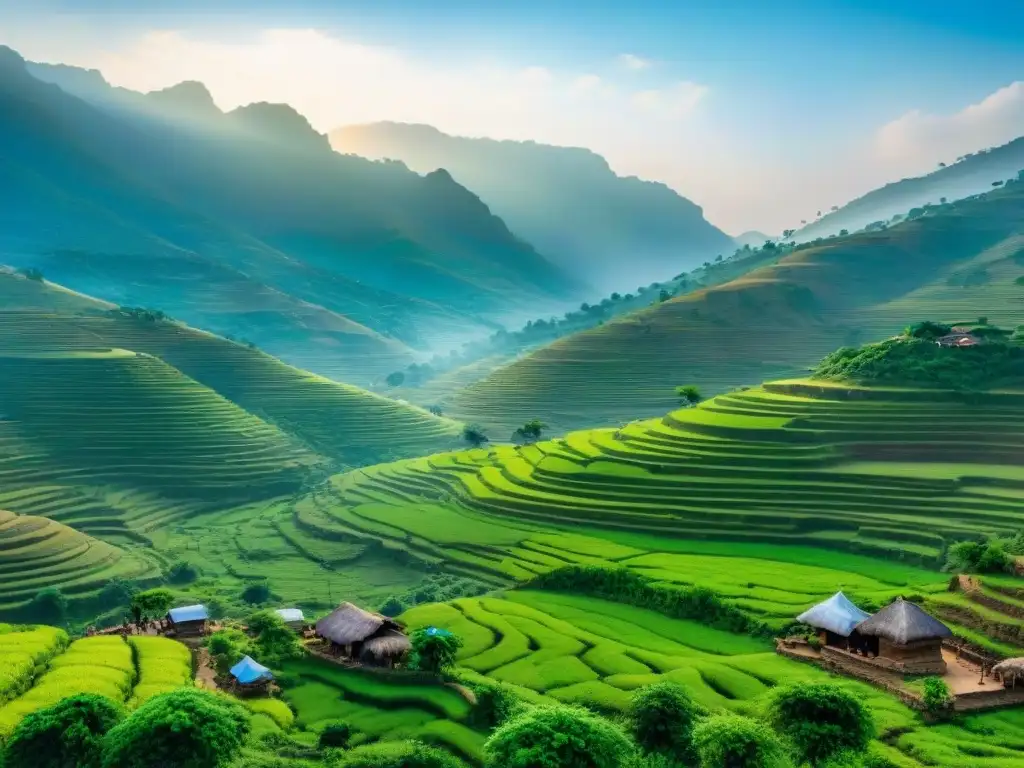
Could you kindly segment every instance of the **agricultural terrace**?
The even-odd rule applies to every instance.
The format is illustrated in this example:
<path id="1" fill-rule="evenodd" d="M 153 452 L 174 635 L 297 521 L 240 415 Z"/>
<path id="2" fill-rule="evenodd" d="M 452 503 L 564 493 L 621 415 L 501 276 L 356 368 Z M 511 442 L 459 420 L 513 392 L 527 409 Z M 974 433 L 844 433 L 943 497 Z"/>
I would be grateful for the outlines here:
<path id="1" fill-rule="evenodd" d="M 810 380 L 787 380 L 719 396 L 698 406 L 617 429 L 590 430 L 520 448 L 477 449 L 362 469 L 333 477 L 329 485 L 300 500 L 293 509 L 296 526 L 322 537 L 381 542 L 386 547 L 504 586 L 570 563 L 615 562 L 662 581 L 703 584 L 778 627 L 808 605 L 840 588 L 861 598 L 881 601 L 905 591 L 934 597 L 944 605 L 960 597 L 943 595 L 947 578 L 937 572 L 945 545 L 985 532 L 1014 533 L 1019 527 L 1024 475 L 1016 465 L 1024 445 L 1024 393 L 1008 391 L 974 395 L 968 402 L 947 391 L 872 388 Z M 986 633 L 980 613 L 939 611 L 972 638 Z"/>
<path id="2" fill-rule="evenodd" d="M 41 590 L 48 587 L 56 587 L 72 599 L 93 595 L 114 577 L 144 579 L 156 574 L 153 565 L 137 556 L 48 518 L 16 514 L 0 509 L 0 612 L 15 611 L 29 601 Z"/>
<path id="3" fill-rule="evenodd" d="M 500 598 L 466 599 L 414 607 L 401 617 L 412 628 L 439 626 L 460 634 L 465 643 L 458 656 L 459 675 L 468 682 L 501 682 L 526 701 L 581 703 L 613 715 L 624 711 L 634 690 L 663 678 L 682 684 L 696 701 L 713 710 L 729 710 L 754 716 L 760 714 L 768 693 L 775 685 L 835 679 L 867 702 L 875 719 L 880 740 L 875 748 L 902 767 L 970 765 L 991 768 L 1007 768 L 1020 765 L 1020 730 L 1024 717 L 1016 711 L 965 718 L 962 726 L 926 726 L 919 716 L 890 695 L 857 681 L 832 678 L 818 668 L 776 655 L 767 641 L 713 629 L 696 622 L 668 618 L 662 614 L 614 602 L 565 593 L 513 589 Z"/>
<path id="4" fill-rule="evenodd" d="M 153 696 L 190 683 L 192 676 L 191 651 L 176 641 L 159 637 L 132 637 L 127 644 L 121 636 L 95 636 L 77 640 L 68 645 L 66 632 L 55 628 L 42 626 L 26 627 L 0 625 L 0 742 L 9 735 L 26 715 L 51 705 L 66 697 L 82 693 L 97 694 L 133 708 Z"/>

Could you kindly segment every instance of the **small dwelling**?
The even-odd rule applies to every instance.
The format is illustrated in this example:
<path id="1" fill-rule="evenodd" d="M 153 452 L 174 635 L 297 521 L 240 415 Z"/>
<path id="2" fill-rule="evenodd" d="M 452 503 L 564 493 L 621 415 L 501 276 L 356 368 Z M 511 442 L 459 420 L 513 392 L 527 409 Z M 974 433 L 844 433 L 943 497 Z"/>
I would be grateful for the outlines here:
<path id="1" fill-rule="evenodd" d="M 275 611 L 291 629 L 297 632 L 301 632 L 305 625 L 305 618 L 303 613 L 300 609 L 294 608 L 282 608 Z"/>
<path id="2" fill-rule="evenodd" d="M 909 674 L 945 674 L 946 664 L 942 656 L 942 641 L 952 636 L 952 631 L 913 602 L 898 599 L 858 625 L 855 630 L 866 639 L 877 641 L 877 657 L 873 660 L 879 665 Z"/>
<path id="3" fill-rule="evenodd" d="M 236 690 L 240 694 L 265 692 L 270 683 L 273 679 L 273 675 L 269 669 L 255 661 L 248 654 L 229 670 Z"/>
<path id="4" fill-rule="evenodd" d="M 411 644 L 401 625 L 390 618 L 366 611 L 346 601 L 333 612 L 316 623 L 316 635 L 329 643 L 332 654 L 371 664 L 391 666 L 402 658 L 411 648 Z"/>
<path id="5" fill-rule="evenodd" d="M 847 649 L 852 646 L 859 647 L 861 643 L 854 627 L 870 617 L 871 615 L 859 608 L 840 591 L 826 600 L 814 606 L 798 616 L 797 620 L 818 630 L 820 645 Z"/>
<path id="6" fill-rule="evenodd" d="M 170 627 L 178 637 L 197 637 L 205 634 L 209 615 L 205 606 L 200 604 L 171 609 L 166 616 Z"/>

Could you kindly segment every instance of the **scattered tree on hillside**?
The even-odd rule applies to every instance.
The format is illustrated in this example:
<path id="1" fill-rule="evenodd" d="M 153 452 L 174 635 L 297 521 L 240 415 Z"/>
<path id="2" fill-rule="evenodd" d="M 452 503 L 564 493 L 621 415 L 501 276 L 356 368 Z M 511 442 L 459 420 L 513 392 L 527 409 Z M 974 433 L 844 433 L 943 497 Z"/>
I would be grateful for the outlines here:
<path id="1" fill-rule="evenodd" d="M 241 594 L 242 599 L 249 604 L 257 604 L 266 602 L 271 599 L 272 595 L 269 585 L 266 581 L 257 581 L 249 583 L 245 586 Z"/>
<path id="2" fill-rule="evenodd" d="M 297 635 L 276 611 L 262 610 L 252 614 L 246 622 L 249 631 L 254 637 L 253 647 L 261 664 L 276 666 L 283 660 L 299 657 L 302 653 L 302 646 Z"/>
<path id="3" fill-rule="evenodd" d="M 471 424 L 464 427 L 462 435 L 464 440 L 475 448 L 478 447 L 490 441 L 479 425 Z"/>
<path id="4" fill-rule="evenodd" d="M 136 307 L 122 306 L 113 310 L 109 310 L 107 314 L 114 317 L 127 317 L 139 321 L 150 323 L 154 323 L 170 319 L 163 311 L 141 307 Z"/>
<path id="5" fill-rule="evenodd" d="M 112 577 L 104 586 L 100 592 L 99 599 L 102 606 L 109 609 L 130 606 L 132 600 L 137 590 L 134 584 L 119 577 Z"/>
<path id="6" fill-rule="evenodd" d="M 30 267 L 26 268 L 18 269 L 18 273 L 27 279 L 34 281 L 41 282 L 44 280 L 44 274 L 37 268 Z"/>
<path id="7" fill-rule="evenodd" d="M 833 683 L 791 685 L 774 691 L 768 706 L 768 720 L 778 732 L 788 738 L 796 750 L 800 761 L 816 766 L 842 750 L 864 751 L 876 732 L 870 712 L 860 697 Z"/>
<path id="8" fill-rule="evenodd" d="M 950 325 L 929 321 L 923 321 L 907 327 L 904 331 L 904 335 L 916 338 L 931 340 L 937 339 L 950 333 L 951 329 Z"/>
<path id="9" fill-rule="evenodd" d="M 694 385 L 686 385 L 682 386 L 677 386 L 675 391 L 677 395 L 685 405 L 693 406 L 701 402 L 703 398 L 698 387 Z"/>
<path id="10" fill-rule="evenodd" d="M 383 615 L 389 617 L 396 617 L 405 611 L 406 607 L 404 603 L 396 596 L 390 596 L 382 605 L 379 612 Z"/>
<path id="11" fill-rule="evenodd" d="M 476 704 L 472 709 L 469 717 L 471 725 L 483 729 L 488 732 L 501 725 L 521 712 L 524 704 L 507 684 L 476 680 L 467 682 L 476 699 Z"/>
<path id="12" fill-rule="evenodd" d="M 661 289 L 659 293 L 658 302 L 663 303 L 669 300 L 673 296 L 670 292 L 665 289 Z"/>
<path id="13" fill-rule="evenodd" d="M 174 602 L 174 597 L 170 590 L 163 588 L 156 588 L 136 593 L 132 600 L 132 608 L 138 608 L 140 612 L 150 616 L 160 616 L 166 613 Z"/>
<path id="14" fill-rule="evenodd" d="M 844 228 L 845 229 L 840 229 L 839 233 L 839 236 L 844 237 L 849 235 L 849 230 Z"/>
<path id="15" fill-rule="evenodd" d="M 249 714 L 241 704 L 227 697 L 193 688 L 183 688 L 149 699 L 107 734 L 104 752 L 104 768 L 151 768 L 158 765 L 167 768 L 215 768 L 228 764 L 235 756 L 247 737 L 250 726 Z"/>
<path id="16" fill-rule="evenodd" d="M 998 187 L 1003 185 L 1005 183 L 1001 180 L 996 181 L 992 182 L 992 187 Z"/>
<path id="17" fill-rule="evenodd" d="M 676 683 L 664 681 L 640 688 L 632 697 L 628 714 L 630 730 L 637 744 L 647 752 L 659 753 L 681 764 L 690 764 L 693 759 L 692 731 L 698 719 L 706 714 L 705 710 L 691 699 L 685 688 Z"/>
<path id="18" fill-rule="evenodd" d="M 443 410 L 441 406 L 436 404 L 428 406 L 428 410 L 432 415 L 440 417 L 443 416 Z"/>
<path id="19" fill-rule="evenodd" d="M 388 375 L 385 380 L 389 387 L 397 387 L 403 384 L 406 377 L 404 373 L 399 370 Z"/>
<path id="20" fill-rule="evenodd" d="M 245 656 L 253 653 L 253 645 L 251 639 L 243 632 L 236 628 L 230 627 L 214 632 L 206 638 L 205 643 L 215 667 L 220 674 L 224 675 Z"/>
<path id="21" fill-rule="evenodd" d="M 1024 556 L 1024 530 L 1011 537 L 982 537 L 978 539 L 955 542 L 947 548 L 945 570 L 956 573 L 1012 573 L 1015 569 L 1015 557 Z"/>
<path id="22" fill-rule="evenodd" d="M 952 708 L 954 699 L 949 688 L 941 677 L 931 676 L 925 678 L 922 682 L 922 701 L 928 713 L 935 715 L 948 713 Z"/>
<path id="23" fill-rule="evenodd" d="M 447 671 L 455 665 L 457 653 L 464 643 L 458 635 L 446 630 L 431 627 L 418 630 L 411 635 L 412 650 L 410 660 L 410 666 L 414 669 L 439 674 Z"/>
<path id="24" fill-rule="evenodd" d="M 347 748 L 353 734 L 353 729 L 348 723 L 342 722 L 332 722 L 321 728 L 317 745 L 319 749 L 332 748 L 343 749 Z"/>
<path id="25" fill-rule="evenodd" d="M 947 202 L 947 198 L 945 197 L 940 197 L 940 204 L 941 204 L 945 205 Z"/>
<path id="26" fill-rule="evenodd" d="M 533 708 L 513 718 L 497 729 L 484 745 L 485 763 L 488 768 L 537 768 L 541 766 L 553 768 L 618 768 L 633 751 L 633 746 L 622 730 L 611 721 L 578 707 L 555 706 Z"/>
<path id="27" fill-rule="evenodd" d="M 2 764 L 7 768 L 99 768 L 101 762 L 102 740 L 106 733 L 120 721 L 124 714 L 123 709 L 103 696 L 92 694 L 80 694 L 66 698 L 51 706 L 26 715 L 14 731 L 4 750 L 1 745 Z"/>
<path id="28" fill-rule="evenodd" d="M 185 560 L 176 560 L 169 568 L 167 574 L 168 579 L 171 583 L 178 584 L 187 584 L 196 580 L 199 576 L 199 572 L 197 568 L 189 562 Z"/>
<path id="29" fill-rule="evenodd" d="M 547 425 L 538 419 L 534 418 L 527 422 L 522 426 L 516 429 L 512 436 L 513 442 L 530 443 L 534 442 L 540 438 Z"/>
<path id="30" fill-rule="evenodd" d="M 702 721 L 694 728 L 693 739 L 701 768 L 791 768 L 791 763 L 780 740 L 768 726 L 755 720 L 731 713 L 712 715 Z"/>
<path id="31" fill-rule="evenodd" d="M 31 617 L 44 623 L 59 625 L 65 622 L 69 603 L 68 599 L 59 588 L 47 587 L 37 593 L 30 602 L 28 606 L 28 612 Z"/>

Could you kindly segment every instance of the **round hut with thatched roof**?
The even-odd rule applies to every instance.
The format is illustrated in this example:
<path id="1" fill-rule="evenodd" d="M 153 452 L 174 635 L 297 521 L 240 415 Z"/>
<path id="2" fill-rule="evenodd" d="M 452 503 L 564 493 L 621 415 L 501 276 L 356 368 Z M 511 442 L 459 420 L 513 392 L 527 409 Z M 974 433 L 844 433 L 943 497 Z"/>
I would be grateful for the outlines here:
<path id="1" fill-rule="evenodd" d="M 946 664 L 942 656 L 942 640 L 952 636 L 952 631 L 941 622 L 928 614 L 916 604 L 901 597 L 856 626 L 857 633 L 878 642 L 875 663 L 909 674 L 945 674 Z"/>
<path id="2" fill-rule="evenodd" d="M 345 601 L 334 612 L 316 622 L 316 635 L 329 643 L 331 655 L 346 657 L 364 663 L 386 666 L 392 666 L 403 658 L 411 648 L 411 644 L 401 625 L 391 618 L 364 610 Z"/>
<path id="3" fill-rule="evenodd" d="M 992 673 L 998 677 L 1006 688 L 1014 688 L 1019 680 L 1024 686 L 1024 657 L 1016 657 L 1008 659 L 1002 661 L 992 667 Z"/>

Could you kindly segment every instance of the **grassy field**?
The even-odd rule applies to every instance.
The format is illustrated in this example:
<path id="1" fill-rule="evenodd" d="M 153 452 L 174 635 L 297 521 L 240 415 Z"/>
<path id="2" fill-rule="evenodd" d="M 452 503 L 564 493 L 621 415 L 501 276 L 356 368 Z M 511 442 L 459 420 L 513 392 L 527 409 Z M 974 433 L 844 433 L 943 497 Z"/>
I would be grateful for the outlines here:
<path id="1" fill-rule="evenodd" d="M 557 432 L 601 425 L 618 425 L 640 416 L 654 416 L 671 408 L 676 385 L 696 384 L 709 395 L 775 378 L 797 376 L 834 348 L 894 334 L 911 322 L 926 318 L 956 320 L 985 316 L 998 325 L 1012 327 L 1024 323 L 1024 309 L 1015 280 L 1024 273 L 1021 255 L 1024 244 L 1024 184 L 1014 184 L 976 200 L 961 201 L 932 216 L 908 221 L 879 232 L 861 233 L 806 245 L 775 263 L 720 286 L 699 290 L 558 341 L 498 369 L 449 399 L 447 412 L 463 421 L 482 423 L 495 438 L 504 439 L 527 420 L 540 417 Z"/>

